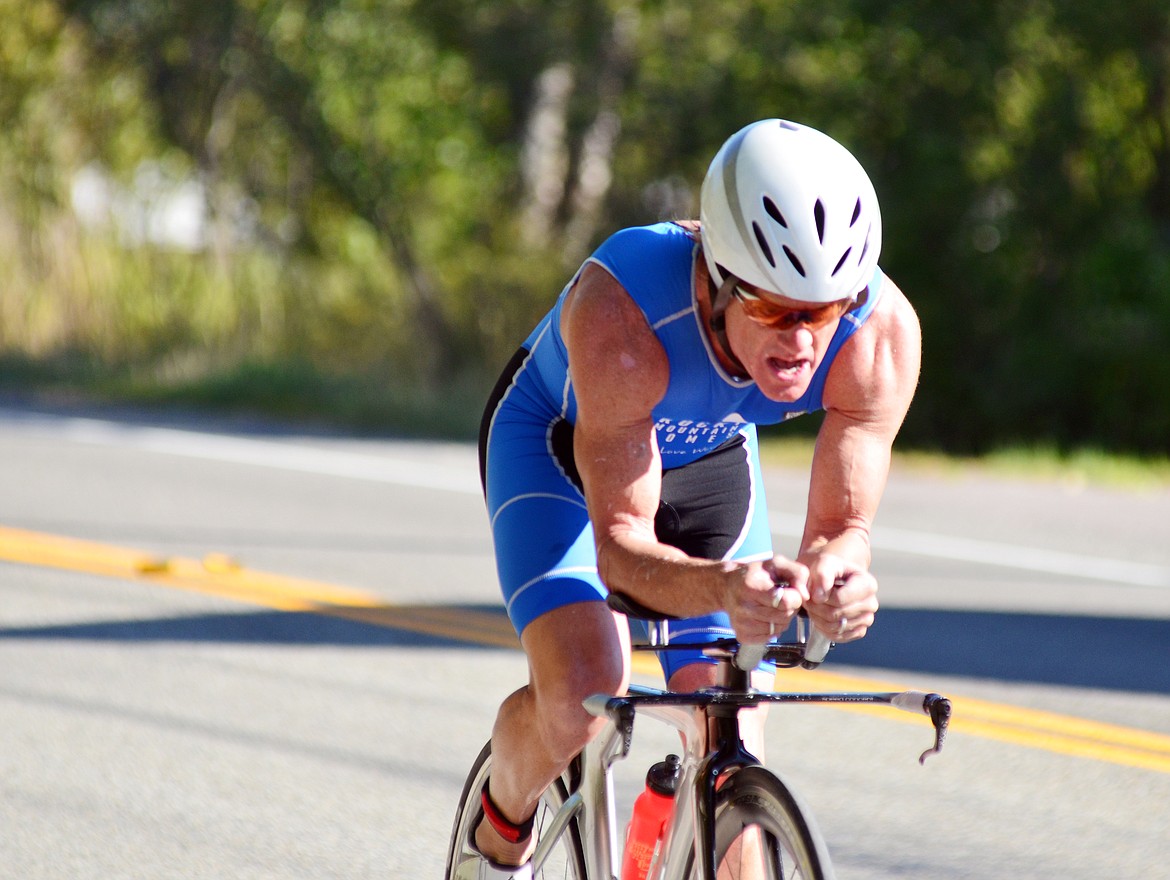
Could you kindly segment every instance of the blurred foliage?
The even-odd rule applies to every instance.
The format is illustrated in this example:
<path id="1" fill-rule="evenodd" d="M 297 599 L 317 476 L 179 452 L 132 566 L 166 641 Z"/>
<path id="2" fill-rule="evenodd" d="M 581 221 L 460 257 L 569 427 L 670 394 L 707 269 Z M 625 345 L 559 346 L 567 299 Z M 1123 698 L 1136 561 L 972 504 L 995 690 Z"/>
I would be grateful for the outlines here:
<path id="1" fill-rule="evenodd" d="M 887 227 L 882 264 L 920 310 L 925 336 L 923 384 L 902 437 L 909 444 L 967 453 L 1023 443 L 1165 454 L 1170 444 L 1170 13 L 1164 0 L 1127 0 L 1111 8 L 1079 0 L 991 0 L 978 4 L 859 0 L 646 0 L 0 0 L 0 354 L 46 360 L 74 356 L 161 386 L 208 382 L 274 369 L 425 393 L 490 386 L 495 372 L 596 242 L 617 227 L 696 213 L 697 183 L 725 136 L 756 117 L 786 116 L 827 130 L 858 154 L 876 182 Z M 203 210 L 196 243 L 151 237 L 143 212 L 193 182 Z M 88 217 L 78 206 L 78 180 L 88 180 L 106 195 L 106 213 Z"/>

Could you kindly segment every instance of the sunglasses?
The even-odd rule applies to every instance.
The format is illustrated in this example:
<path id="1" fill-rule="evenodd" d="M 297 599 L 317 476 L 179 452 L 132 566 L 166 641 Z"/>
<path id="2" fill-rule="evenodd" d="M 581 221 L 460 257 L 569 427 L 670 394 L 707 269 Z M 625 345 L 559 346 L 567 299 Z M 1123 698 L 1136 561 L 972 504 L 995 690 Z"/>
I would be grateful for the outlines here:
<path id="1" fill-rule="evenodd" d="M 733 294 L 740 303 L 747 317 L 757 323 L 773 329 L 788 330 L 800 326 L 804 326 L 811 330 L 817 330 L 837 320 L 858 303 L 856 298 L 851 298 L 839 300 L 819 306 L 800 308 L 787 307 L 754 294 L 739 285 L 734 285 Z"/>

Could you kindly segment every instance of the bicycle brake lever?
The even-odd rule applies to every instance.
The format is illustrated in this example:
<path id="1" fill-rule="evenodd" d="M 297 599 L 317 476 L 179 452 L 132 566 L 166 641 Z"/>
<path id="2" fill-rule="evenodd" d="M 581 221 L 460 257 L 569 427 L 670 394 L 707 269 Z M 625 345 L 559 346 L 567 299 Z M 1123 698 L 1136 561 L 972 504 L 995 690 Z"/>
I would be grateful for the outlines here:
<path id="1" fill-rule="evenodd" d="M 635 716 L 635 710 L 630 701 L 622 697 L 613 697 L 603 693 L 599 693 L 591 696 L 582 701 L 582 705 L 588 713 L 596 717 L 603 718 L 608 717 L 613 723 L 620 734 L 621 740 L 621 754 L 622 759 L 628 755 L 632 744 L 632 739 Z"/>
<path id="2" fill-rule="evenodd" d="M 923 711 L 930 715 L 935 731 L 935 743 L 933 747 L 923 752 L 919 759 L 920 765 L 924 765 L 926 758 L 941 751 L 945 740 L 952 711 L 950 700 L 938 694 L 928 694 L 923 702 Z"/>

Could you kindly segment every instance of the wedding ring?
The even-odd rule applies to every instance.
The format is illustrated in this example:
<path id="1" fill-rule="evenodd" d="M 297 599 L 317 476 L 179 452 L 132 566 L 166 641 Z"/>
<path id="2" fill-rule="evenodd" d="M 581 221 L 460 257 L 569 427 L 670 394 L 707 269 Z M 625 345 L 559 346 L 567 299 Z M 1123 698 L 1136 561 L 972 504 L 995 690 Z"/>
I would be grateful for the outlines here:
<path id="1" fill-rule="evenodd" d="M 775 625 L 772 621 L 769 624 L 769 632 L 770 636 L 774 636 L 776 631 L 775 629 Z"/>

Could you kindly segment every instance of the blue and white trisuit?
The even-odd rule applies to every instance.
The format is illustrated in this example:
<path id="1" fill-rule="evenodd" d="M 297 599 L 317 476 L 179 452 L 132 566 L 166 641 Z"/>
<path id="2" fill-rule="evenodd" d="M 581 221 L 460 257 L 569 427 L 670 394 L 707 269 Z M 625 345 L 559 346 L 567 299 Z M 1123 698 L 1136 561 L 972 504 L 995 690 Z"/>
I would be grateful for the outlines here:
<path id="1" fill-rule="evenodd" d="M 881 271 L 876 271 L 864 304 L 844 316 L 804 396 L 792 403 L 769 401 L 751 382 L 730 376 L 719 364 L 703 328 L 693 289 L 694 262 L 702 252 L 687 230 L 671 222 L 617 231 L 587 260 L 606 269 L 632 297 L 665 350 L 670 368 L 668 391 L 652 412 L 663 471 L 660 507 L 654 523 L 659 540 L 698 558 L 748 560 L 770 558 L 772 546 L 757 450 L 756 424 L 771 424 L 821 409 L 825 377 L 841 346 L 867 319 L 880 299 Z M 500 580 L 508 613 L 518 633 L 543 613 L 574 602 L 604 600 L 607 591 L 598 576 L 593 534 L 572 453 L 576 403 L 560 329 L 561 310 L 576 275 L 507 366 L 486 408 L 480 439 L 480 460 Z M 718 613 L 671 624 L 671 636 L 678 641 L 710 641 L 733 634 L 726 614 Z M 706 660 L 698 651 L 661 654 L 666 678 L 683 665 Z"/>

